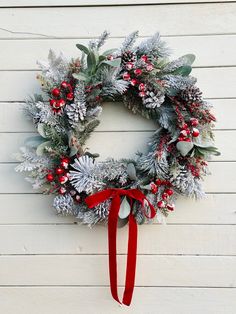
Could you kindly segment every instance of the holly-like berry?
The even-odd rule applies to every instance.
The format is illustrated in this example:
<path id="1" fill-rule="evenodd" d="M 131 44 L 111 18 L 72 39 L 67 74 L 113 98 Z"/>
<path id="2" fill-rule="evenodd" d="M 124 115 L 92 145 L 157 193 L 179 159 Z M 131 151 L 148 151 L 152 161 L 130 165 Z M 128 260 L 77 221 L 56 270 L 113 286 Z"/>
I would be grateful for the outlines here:
<path id="1" fill-rule="evenodd" d="M 60 89 L 58 88 L 54 88 L 51 92 L 51 94 L 55 97 L 59 97 L 60 95 Z"/>
<path id="2" fill-rule="evenodd" d="M 68 93 L 66 96 L 67 100 L 72 101 L 74 97 L 74 94 L 72 93 Z"/>
<path id="3" fill-rule="evenodd" d="M 67 182 L 68 181 L 68 177 L 65 175 L 61 176 L 58 178 L 58 179 L 61 184 L 63 184 Z"/>
<path id="4" fill-rule="evenodd" d="M 161 179 L 157 179 L 155 183 L 156 183 L 156 185 L 160 186 L 162 184 L 162 180 Z"/>
<path id="5" fill-rule="evenodd" d="M 148 59 L 147 55 L 142 55 L 140 59 L 146 63 L 147 61 L 148 63 Z"/>
<path id="6" fill-rule="evenodd" d="M 162 199 L 165 200 L 167 200 L 169 196 L 165 191 L 162 195 Z"/>
<path id="7" fill-rule="evenodd" d="M 47 181 L 51 182 L 55 179 L 54 178 L 53 174 L 49 173 L 48 173 L 46 177 Z"/>
<path id="8" fill-rule="evenodd" d="M 140 69 L 136 69 L 135 68 L 134 73 L 136 76 L 140 76 L 142 74 L 142 70 Z"/>
<path id="9" fill-rule="evenodd" d="M 199 123 L 198 119 L 194 118 L 192 118 L 191 117 L 190 122 L 193 127 L 196 127 Z"/>
<path id="10" fill-rule="evenodd" d="M 146 84 L 142 83 L 140 83 L 139 86 L 139 90 L 141 91 L 145 91 L 146 89 Z"/>
<path id="11" fill-rule="evenodd" d="M 183 137 L 187 137 L 188 133 L 187 135 L 187 130 L 183 130 L 180 132 L 180 136 Z"/>
<path id="12" fill-rule="evenodd" d="M 64 80 L 61 84 L 61 88 L 66 89 L 68 87 L 68 83 L 65 81 Z"/>
<path id="13" fill-rule="evenodd" d="M 164 208 L 165 206 L 165 204 L 162 200 L 157 202 L 157 206 L 160 208 Z"/>
<path id="14" fill-rule="evenodd" d="M 131 79 L 130 83 L 133 87 L 134 86 L 138 84 L 138 80 L 134 79 Z"/>
<path id="15" fill-rule="evenodd" d="M 123 79 L 127 81 L 130 80 L 130 74 L 127 72 L 126 71 L 123 75 Z"/>
<path id="16" fill-rule="evenodd" d="M 141 97 L 145 97 L 146 96 L 146 92 L 145 91 L 141 91 L 140 93 L 139 91 L 139 96 Z"/>
<path id="17" fill-rule="evenodd" d="M 193 128 L 192 133 L 193 138 L 194 137 L 198 137 L 200 133 L 198 129 L 197 128 Z"/>
<path id="18" fill-rule="evenodd" d="M 61 194 L 62 195 L 66 193 L 66 189 L 64 187 L 60 187 L 58 191 L 60 195 Z"/>
<path id="19" fill-rule="evenodd" d="M 146 66 L 146 70 L 149 72 L 151 72 L 154 68 L 155 67 L 151 64 L 149 64 Z"/>
<path id="20" fill-rule="evenodd" d="M 60 163 L 63 168 L 67 169 L 70 161 L 69 158 L 65 157 L 63 158 L 62 158 Z"/>
<path id="21" fill-rule="evenodd" d="M 154 194 L 156 194 L 158 190 L 158 188 L 156 184 L 152 182 L 150 185 L 151 189 L 151 192 Z"/>
<path id="22" fill-rule="evenodd" d="M 172 193 L 174 193 L 172 189 L 167 189 L 166 188 L 165 193 L 169 194 L 167 195 L 170 196 L 174 194 Z"/>
<path id="23" fill-rule="evenodd" d="M 81 197 L 78 195 L 76 195 L 75 198 L 76 202 L 80 203 L 79 202 L 81 201 Z"/>
<path id="24" fill-rule="evenodd" d="M 61 100 L 57 100 L 59 101 L 57 102 L 60 108 L 64 107 L 66 103 L 64 99 L 59 99 Z"/>
<path id="25" fill-rule="evenodd" d="M 129 70 L 133 69 L 134 65 L 132 62 L 127 62 L 125 66 L 127 70 Z"/>
<path id="26" fill-rule="evenodd" d="M 60 175 L 64 173 L 64 169 L 60 167 L 58 167 L 55 169 L 55 173 L 58 175 Z"/>
<path id="27" fill-rule="evenodd" d="M 166 206 L 168 210 L 173 211 L 175 209 L 175 205 L 173 204 L 167 204 L 167 206 Z"/>

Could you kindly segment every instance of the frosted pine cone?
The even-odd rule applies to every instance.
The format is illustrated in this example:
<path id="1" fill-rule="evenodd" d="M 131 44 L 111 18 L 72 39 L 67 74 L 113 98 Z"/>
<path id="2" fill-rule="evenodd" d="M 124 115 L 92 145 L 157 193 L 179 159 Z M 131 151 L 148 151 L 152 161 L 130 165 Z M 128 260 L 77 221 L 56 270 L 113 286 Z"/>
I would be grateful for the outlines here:
<path id="1" fill-rule="evenodd" d="M 110 200 L 108 200 L 100 204 L 95 207 L 94 206 L 94 211 L 95 213 L 99 218 L 100 219 L 104 220 L 105 219 L 108 217 L 110 205 Z"/>
<path id="2" fill-rule="evenodd" d="M 186 101 L 187 102 L 198 102 L 202 101 L 202 93 L 198 87 L 194 86 L 190 86 L 184 90 L 182 90 L 180 95 L 182 99 Z"/>
<path id="3" fill-rule="evenodd" d="M 87 110 L 86 107 L 85 103 L 80 103 L 78 102 L 77 104 L 73 103 L 69 105 L 66 106 L 66 111 L 70 124 L 72 127 L 74 126 L 81 120 L 83 121 L 86 115 Z"/>
<path id="4" fill-rule="evenodd" d="M 122 67 L 126 67 L 124 66 L 129 62 L 134 63 L 136 60 L 136 55 L 131 51 L 125 51 L 121 56 L 121 63 Z"/>
<path id="5" fill-rule="evenodd" d="M 142 101 L 146 108 L 150 108 L 153 109 L 161 106 L 165 99 L 165 95 L 160 91 L 155 90 L 151 87 L 148 87 L 145 93 L 146 94 L 142 99 Z"/>
<path id="6" fill-rule="evenodd" d="M 70 194 L 66 194 L 64 195 L 59 195 L 54 198 L 53 205 L 57 212 L 57 214 L 65 216 L 72 215 L 72 216 L 76 215 L 76 211 L 74 207 L 74 203 L 73 199 Z"/>

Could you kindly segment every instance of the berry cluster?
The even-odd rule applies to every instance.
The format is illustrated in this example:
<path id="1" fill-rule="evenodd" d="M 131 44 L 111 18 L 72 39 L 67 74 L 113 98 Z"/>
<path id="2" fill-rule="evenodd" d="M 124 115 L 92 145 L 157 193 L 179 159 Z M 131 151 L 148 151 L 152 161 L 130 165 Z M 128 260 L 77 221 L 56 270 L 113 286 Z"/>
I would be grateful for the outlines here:
<path id="1" fill-rule="evenodd" d="M 62 157 L 60 160 L 60 164 L 54 169 L 52 170 L 48 170 L 48 174 L 46 176 L 47 181 L 51 183 L 54 191 L 58 191 L 59 194 L 64 194 L 67 192 L 66 185 L 69 179 L 69 174 L 68 170 L 70 162 L 70 159 L 67 157 Z"/>
<path id="2" fill-rule="evenodd" d="M 178 136 L 178 141 L 184 141 L 191 142 L 191 138 L 194 137 L 198 137 L 200 133 L 196 126 L 198 126 L 199 122 L 197 118 L 191 118 L 189 122 L 188 123 L 184 122 L 180 128 L 181 129 L 179 137 Z"/>
<path id="3" fill-rule="evenodd" d="M 175 205 L 173 203 L 169 203 L 171 197 L 174 193 L 174 192 L 170 187 L 173 185 L 167 180 L 156 179 L 155 184 L 153 181 L 150 185 L 151 191 L 154 195 L 155 194 L 159 191 L 160 187 L 162 190 L 161 197 L 162 199 L 157 202 L 157 207 L 160 209 L 165 209 L 171 211 L 172 211 L 175 209 Z"/>
<path id="4" fill-rule="evenodd" d="M 140 81 L 139 77 L 144 73 L 142 72 L 151 72 L 154 68 L 153 64 L 149 60 L 147 55 L 142 55 L 139 60 L 141 66 L 137 68 L 135 65 L 135 62 L 130 62 L 132 61 L 127 62 L 124 66 L 126 72 L 123 73 L 123 78 L 125 81 L 129 81 L 132 86 L 136 86 L 138 89 L 140 98 L 141 97 L 145 97 L 147 88 L 146 84 Z"/>
<path id="5" fill-rule="evenodd" d="M 51 90 L 52 99 L 50 99 L 50 104 L 52 108 L 53 112 L 57 113 L 61 113 L 61 112 L 66 104 L 66 101 L 70 101 L 69 102 L 73 101 L 74 97 L 73 89 L 73 85 L 71 83 L 64 81 L 63 81 L 60 86 L 60 88 L 56 87 Z"/>

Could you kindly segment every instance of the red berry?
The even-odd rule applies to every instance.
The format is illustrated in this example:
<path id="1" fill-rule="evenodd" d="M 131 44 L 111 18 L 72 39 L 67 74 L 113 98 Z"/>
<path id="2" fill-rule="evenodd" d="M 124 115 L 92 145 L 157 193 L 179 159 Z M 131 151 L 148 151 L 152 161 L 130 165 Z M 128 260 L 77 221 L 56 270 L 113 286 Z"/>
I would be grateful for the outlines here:
<path id="1" fill-rule="evenodd" d="M 53 106 L 53 108 L 58 109 L 62 108 L 61 107 L 60 103 L 58 102 L 60 101 L 56 101 Z"/>
<path id="2" fill-rule="evenodd" d="M 65 81 L 64 80 L 61 84 L 61 88 L 66 89 L 68 87 L 68 83 Z"/>
<path id="3" fill-rule="evenodd" d="M 149 61 L 148 60 L 148 59 L 147 55 L 142 55 L 140 59 L 145 62 Z"/>
<path id="4" fill-rule="evenodd" d="M 155 183 L 157 183 L 155 184 L 160 186 L 162 184 L 162 180 L 161 179 L 157 179 Z"/>
<path id="5" fill-rule="evenodd" d="M 66 103 L 64 99 L 60 99 L 59 101 L 58 99 L 58 104 L 60 108 L 64 106 L 65 106 Z"/>
<path id="6" fill-rule="evenodd" d="M 184 141 L 187 142 L 191 142 L 191 139 L 189 138 L 185 138 Z"/>
<path id="7" fill-rule="evenodd" d="M 168 194 L 164 192 L 162 195 L 162 199 L 165 200 L 170 196 Z"/>
<path id="8" fill-rule="evenodd" d="M 145 91 L 141 91 L 140 93 L 139 91 L 139 96 L 141 97 L 145 97 L 146 96 L 146 92 Z"/>
<path id="9" fill-rule="evenodd" d="M 60 89 L 58 88 L 54 88 L 51 92 L 51 93 L 54 97 L 58 97 L 60 94 Z"/>
<path id="10" fill-rule="evenodd" d="M 129 70 L 133 69 L 134 65 L 132 62 L 127 62 L 125 66 L 127 70 Z"/>
<path id="11" fill-rule="evenodd" d="M 67 169 L 70 161 L 69 158 L 65 157 L 63 158 L 62 158 L 60 163 L 63 168 Z"/>
<path id="12" fill-rule="evenodd" d="M 188 128 L 188 124 L 186 123 L 184 123 L 181 128 L 183 130 L 187 130 Z"/>
<path id="13" fill-rule="evenodd" d="M 80 203 L 79 202 L 81 201 L 81 197 L 78 195 L 76 195 L 75 198 L 76 202 Z"/>
<path id="14" fill-rule="evenodd" d="M 150 185 L 151 189 L 151 192 L 154 194 L 156 194 L 158 190 L 158 188 L 156 184 L 152 182 Z"/>
<path id="15" fill-rule="evenodd" d="M 60 176 L 59 179 L 58 179 L 61 184 L 63 184 L 67 182 L 68 181 L 68 177 L 66 176 Z"/>
<path id="16" fill-rule="evenodd" d="M 154 68 L 155 67 L 151 64 L 149 64 L 146 66 L 146 70 L 149 72 L 151 72 Z"/>
<path id="17" fill-rule="evenodd" d="M 127 72 L 126 71 L 123 75 L 123 79 L 127 81 L 130 80 L 130 74 Z"/>
<path id="18" fill-rule="evenodd" d="M 51 99 L 50 101 L 50 105 L 53 107 L 54 107 L 57 101 L 55 99 Z"/>
<path id="19" fill-rule="evenodd" d="M 55 173 L 58 175 L 60 175 L 64 173 L 64 169 L 60 167 L 58 167 L 55 169 Z"/>
<path id="20" fill-rule="evenodd" d="M 138 84 L 138 81 L 135 79 L 131 79 L 130 83 L 131 83 L 132 86 L 134 86 Z"/>
<path id="21" fill-rule="evenodd" d="M 174 194 L 172 193 L 174 193 L 172 189 L 166 189 L 165 192 L 166 193 L 170 196 Z"/>
<path id="22" fill-rule="evenodd" d="M 168 210 L 173 211 L 175 209 L 175 205 L 173 204 L 167 204 L 167 206 L 166 206 Z"/>
<path id="23" fill-rule="evenodd" d="M 74 97 L 74 94 L 72 93 L 68 93 L 66 96 L 67 100 L 68 100 L 72 101 Z"/>
<path id="24" fill-rule="evenodd" d="M 191 118 L 190 121 L 191 125 L 195 127 L 195 125 L 196 127 L 199 123 L 198 119 L 194 118 Z"/>
<path id="25" fill-rule="evenodd" d="M 142 70 L 140 69 L 136 69 L 135 68 L 134 73 L 136 76 L 140 76 L 142 74 Z"/>
<path id="26" fill-rule="evenodd" d="M 159 201 L 158 200 L 157 205 L 159 208 L 164 208 L 165 207 L 165 203 L 163 201 Z"/>
<path id="27" fill-rule="evenodd" d="M 198 129 L 197 128 L 193 128 L 192 135 L 194 137 L 198 137 L 200 133 Z"/>
<path id="28" fill-rule="evenodd" d="M 180 133 L 180 136 L 183 137 L 187 137 L 187 135 L 188 135 L 186 130 L 182 130 Z"/>
<path id="29" fill-rule="evenodd" d="M 146 84 L 142 83 L 140 83 L 139 86 L 139 90 L 141 91 L 145 91 L 146 89 Z"/>
<path id="30" fill-rule="evenodd" d="M 61 194 L 65 194 L 66 193 L 66 189 L 64 187 L 60 187 L 58 191 L 60 195 Z"/>
<path id="31" fill-rule="evenodd" d="M 54 180 L 54 176 L 50 173 L 48 173 L 46 177 L 47 181 L 52 182 Z"/>

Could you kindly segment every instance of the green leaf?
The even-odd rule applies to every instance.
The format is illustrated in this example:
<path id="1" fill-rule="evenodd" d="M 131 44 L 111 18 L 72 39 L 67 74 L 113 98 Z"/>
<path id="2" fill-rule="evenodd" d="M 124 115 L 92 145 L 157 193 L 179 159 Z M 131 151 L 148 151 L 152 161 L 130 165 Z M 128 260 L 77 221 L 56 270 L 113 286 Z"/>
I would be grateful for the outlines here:
<path id="1" fill-rule="evenodd" d="M 76 47 L 80 50 L 86 54 L 89 54 L 90 51 L 89 50 L 87 47 L 81 44 L 76 44 Z"/>
<path id="2" fill-rule="evenodd" d="M 177 69 L 176 70 L 172 72 L 174 74 L 183 76 L 187 76 L 191 73 L 192 69 L 192 67 L 188 65 L 184 65 L 186 66 L 182 66 Z"/>
<path id="3" fill-rule="evenodd" d="M 94 52 L 91 51 L 87 56 L 87 65 L 89 70 L 91 71 L 95 69 L 97 63 L 96 62 L 96 57 L 94 53 Z"/>
<path id="4" fill-rule="evenodd" d="M 106 60 L 101 63 L 106 64 L 107 64 L 113 67 L 119 67 L 121 62 L 121 59 L 119 58 L 112 60 Z"/>
<path id="5" fill-rule="evenodd" d="M 46 141 L 44 142 L 38 146 L 36 150 L 36 154 L 39 156 L 43 155 L 45 151 L 44 152 L 45 148 L 46 147 L 47 147 L 51 145 L 51 141 Z"/>
<path id="6" fill-rule="evenodd" d="M 128 218 L 122 219 L 118 217 L 117 227 L 120 228 L 124 227 L 128 222 Z"/>
<path id="7" fill-rule="evenodd" d="M 42 123 L 39 123 L 37 126 L 38 133 L 44 138 L 47 138 L 47 136 L 46 136 L 44 128 L 46 126 Z"/>
<path id="8" fill-rule="evenodd" d="M 104 51 L 102 55 L 104 56 L 108 56 L 115 52 L 117 49 L 110 49 L 105 51 Z"/>
<path id="9" fill-rule="evenodd" d="M 73 76 L 74 78 L 81 81 L 85 81 L 89 79 L 89 78 L 85 73 L 81 72 L 79 73 L 74 73 Z"/>
<path id="10" fill-rule="evenodd" d="M 136 171 L 135 167 L 133 163 L 129 163 L 127 166 L 127 173 L 130 179 L 132 180 L 136 180 L 137 178 Z"/>
<path id="11" fill-rule="evenodd" d="M 191 150 L 194 146 L 195 145 L 191 142 L 179 141 L 176 145 L 176 147 L 179 151 L 182 156 L 186 156 Z"/>
<path id="12" fill-rule="evenodd" d="M 196 58 L 197 57 L 193 54 L 187 54 L 182 57 L 183 58 L 184 58 L 186 62 L 186 65 L 190 65 L 188 66 L 192 65 Z"/>
<path id="13" fill-rule="evenodd" d="M 77 154 L 78 150 L 78 148 L 74 146 L 73 145 L 70 149 L 70 155 L 69 156 L 71 157 Z"/>
<path id="14" fill-rule="evenodd" d="M 38 146 L 39 145 L 44 142 L 45 142 L 45 139 L 40 136 L 35 136 L 27 138 L 24 142 L 26 146 L 33 148 L 37 148 Z"/>
<path id="15" fill-rule="evenodd" d="M 126 197 L 125 196 L 121 203 L 119 212 L 118 214 L 119 218 L 124 219 L 128 217 L 130 213 L 131 209 L 129 202 L 128 202 Z"/>

